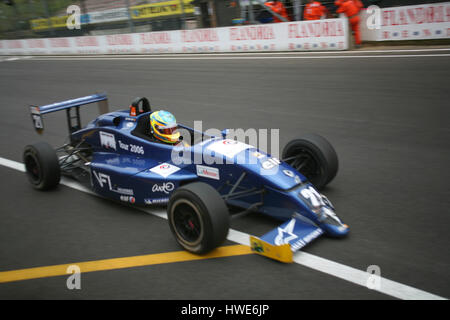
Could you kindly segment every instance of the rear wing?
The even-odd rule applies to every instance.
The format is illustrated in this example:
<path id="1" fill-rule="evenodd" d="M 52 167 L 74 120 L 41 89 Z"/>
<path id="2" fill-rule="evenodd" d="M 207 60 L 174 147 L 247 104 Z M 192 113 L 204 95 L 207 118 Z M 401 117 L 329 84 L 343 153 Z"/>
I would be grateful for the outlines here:
<path id="1" fill-rule="evenodd" d="M 66 110 L 69 134 L 81 129 L 81 120 L 79 111 L 79 107 L 85 105 L 98 102 L 99 113 L 102 114 L 109 112 L 109 109 L 106 94 L 96 94 L 92 95 L 51 104 L 42 106 L 31 106 L 30 108 L 33 124 L 36 131 L 40 134 L 43 134 L 44 126 L 42 115 L 63 110 Z M 75 113 L 71 112 L 74 107 Z"/>

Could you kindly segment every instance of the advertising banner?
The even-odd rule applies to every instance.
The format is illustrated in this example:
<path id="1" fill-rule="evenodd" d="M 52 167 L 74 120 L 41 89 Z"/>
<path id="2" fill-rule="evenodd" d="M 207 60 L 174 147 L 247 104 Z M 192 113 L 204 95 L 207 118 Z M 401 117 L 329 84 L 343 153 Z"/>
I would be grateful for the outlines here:
<path id="1" fill-rule="evenodd" d="M 407 6 L 383 8 L 378 12 L 376 11 L 368 10 L 362 14 L 362 39 L 368 41 L 414 40 L 435 39 L 441 39 L 450 38 L 450 2 L 427 4 L 412 6 Z"/>
<path id="2" fill-rule="evenodd" d="M 348 50 L 348 27 L 347 18 L 310 21 L 292 22 L 245 26 L 154 32 L 92 36 L 14 40 L 6 40 L 0 41 L 0 54 L 7 55 L 64 54 L 149 54 L 172 53 L 200 53 L 294 51 Z"/>
<path id="3" fill-rule="evenodd" d="M 192 0 L 183 0 L 183 7 L 180 0 L 174 0 L 170 1 L 162 2 L 140 5 L 131 7 L 130 8 L 131 15 L 133 19 L 140 19 L 160 17 L 167 16 L 176 15 L 180 15 L 184 12 L 185 14 L 194 12 L 194 6 L 191 4 Z"/>

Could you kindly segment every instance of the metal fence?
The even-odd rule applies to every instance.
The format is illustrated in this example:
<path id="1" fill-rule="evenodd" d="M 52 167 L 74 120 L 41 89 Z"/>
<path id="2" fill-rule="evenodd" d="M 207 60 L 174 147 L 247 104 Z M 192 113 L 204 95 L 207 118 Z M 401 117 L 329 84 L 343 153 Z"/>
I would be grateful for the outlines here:
<path id="1" fill-rule="evenodd" d="M 10 39 L 46 37 L 63 37 L 72 36 L 155 31 L 227 26 L 235 24 L 254 24 L 270 22 L 274 15 L 264 4 L 266 0 L 74 0 L 0 0 L 0 38 Z M 282 0 L 291 21 L 302 20 L 304 8 L 308 0 Z M 430 0 L 362 0 L 365 6 L 376 4 L 381 7 L 446 1 Z M 69 18 L 75 11 L 68 11 L 69 6 L 77 6 L 79 15 L 79 28 L 68 28 L 67 23 Z M 324 0 L 320 2 L 328 9 L 327 18 L 337 16 L 334 0 Z"/>
<path id="2" fill-rule="evenodd" d="M 189 20 L 196 21 L 192 0 L 59 0 L 14 0 L 8 1 L 0 0 L 0 38 L 58 37 L 117 33 L 150 31 L 155 30 L 172 30 L 186 28 L 186 24 Z M 77 11 L 68 11 L 71 5 L 78 9 L 80 28 L 67 28 L 67 19 Z"/>

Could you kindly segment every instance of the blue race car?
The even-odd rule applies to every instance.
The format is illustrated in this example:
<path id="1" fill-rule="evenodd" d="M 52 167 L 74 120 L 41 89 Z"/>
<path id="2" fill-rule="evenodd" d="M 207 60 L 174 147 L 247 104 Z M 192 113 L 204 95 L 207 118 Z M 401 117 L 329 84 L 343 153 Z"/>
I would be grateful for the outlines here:
<path id="1" fill-rule="evenodd" d="M 106 94 L 97 94 L 38 107 L 32 105 L 31 114 L 34 126 L 39 134 L 44 130 L 43 115 L 66 109 L 70 141 L 55 150 L 49 144 L 42 142 L 26 146 L 23 155 L 27 176 L 34 188 L 41 190 L 50 190 L 58 185 L 62 174 L 89 185 L 93 191 L 103 197 L 136 205 L 166 205 L 170 229 L 181 246 L 192 253 L 201 254 L 208 252 L 221 245 L 227 237 L 231 217 L 238 217 L 254 211 L 284 221 L 279 227 L 260 237 L 251 237 L 250 241 L 253 252 L 284 262 L 292 262 L 292 254 L 324 233 L 334 237 L 344 237 L 350 230 L 336 215 L 334 207 L 328 199 L 318 191 L 334 178 L 338 169 L 338 157 L 330 143 L 321 136 L 310 134 L 289 142 L 283 150 L 280 160 L 247 144 L 227 138 L 227 130 L 223 130 L 220 135 L 208 135 L 181 124 L 174 127 L 166 124 L 176 121 L 168 111 L 152 112 L 148 98 L 135 98 L 129 109 L 109 112 Z M 81 105 L 98 103 L 100 116 L 82 128 L 79 109 Z"/>

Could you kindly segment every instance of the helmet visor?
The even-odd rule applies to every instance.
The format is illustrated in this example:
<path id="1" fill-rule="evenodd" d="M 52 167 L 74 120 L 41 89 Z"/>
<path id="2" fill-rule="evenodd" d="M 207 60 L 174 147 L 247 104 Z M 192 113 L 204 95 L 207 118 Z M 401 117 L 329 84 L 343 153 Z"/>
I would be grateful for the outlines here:
<path id="1" fill-rule="evenodd" d="M 177 129 L 177 125 L 175 124 L 170 126 L 161 126 L 157 125 L 155 126 L 158 131 L 162 134 L 169 135 L 174 133 Z"/>

